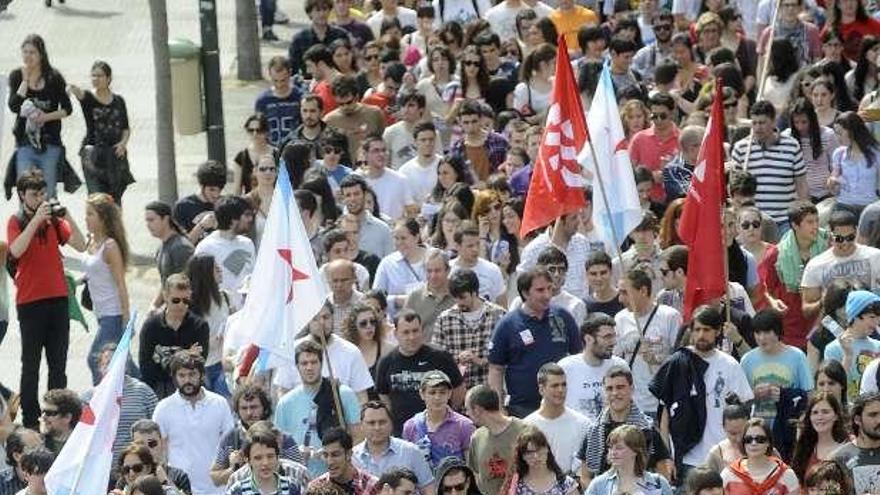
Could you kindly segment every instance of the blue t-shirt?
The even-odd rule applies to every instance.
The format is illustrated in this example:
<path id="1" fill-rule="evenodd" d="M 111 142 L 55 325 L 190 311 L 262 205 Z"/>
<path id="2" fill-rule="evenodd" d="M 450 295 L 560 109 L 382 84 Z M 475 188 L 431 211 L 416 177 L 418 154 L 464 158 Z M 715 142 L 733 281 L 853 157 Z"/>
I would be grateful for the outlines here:
<path id="1" fill-rule="evenodd" d="M 315 452 L 322 447 L 317 430 L 317 405 L 313 400 L 317 393 L 300 386 L 284 394 L 279 401 L 275 412 L 274 423 L 280 430 L 292 436 L 301 447 L 312 447 L 313 452 L 308 461 L 307 466 L 312 477 L 316 477 L 327 471 L 327 466 L 323 459 Z M 360 423 L 360 404 L 356 395 L 348 386 L 340 385 L 339 392 L 341 403 L 346 423 L 352 425 Z"/>
<path id="2" fill-rule="evenodd" d="M 753 390 L 757 385 L 770 384 L 785 388 L 792 388 L 807 391 L 814 389 L 813 378 L 804 352 L 797 348 L 789 345 L 784 345 L 784 350 L 776 355 L 771 355 L 758 348 L 748 351 L 741 359 L 741 366 Z M 777 406 L 775 401 L 766 399 L 756 399 L 754 415 L 769 420 L 776 418 Z"/>
<path id="3" fill-rule="evenodd" d="M 572 316 L 566 310 L 552 305 L 542 319 L 536 319 L 524 312 L 522 308 L 510 312 L 501 319 L 495 328 L 490 344 L 488 360 L 492 364 L 506 367 L 505 380 L 510 398 L 510 405 L 536 410 L 541 402 L 537 387 L 537 372 L 542 365 L 582 351 L 582 341 L 576 324 Z"/>
<path id="4" fill-rule="evenodd" d="M 876 357 L 880 354 L 880 342 L 869 337 L 854 339 L 852 343 L 853 357 L 851 366 L 847 371 L 847 376 L 848 380 L 847 389 L 848 398 L 853 401 L 858 397 L 861 377 L 868 364 Z M 843 350 L 837 338 L 826 346 L 824 353 L 824 359 L 830 359 L 843 363 Z"/>
<path id="5" fill-rule="evenodd" d="M 290 94 L 284 98 L 279 98 L 274 95 L 271 88 L 264 91 L 257 99 L 255 103 L 255 111 L 264 114 L 269 124 L 269 140 L 270 144 L 277 147 L 285 137 L 300 125 L 300 101 L 303 94 L 298 87 L 293 86 Z"/>

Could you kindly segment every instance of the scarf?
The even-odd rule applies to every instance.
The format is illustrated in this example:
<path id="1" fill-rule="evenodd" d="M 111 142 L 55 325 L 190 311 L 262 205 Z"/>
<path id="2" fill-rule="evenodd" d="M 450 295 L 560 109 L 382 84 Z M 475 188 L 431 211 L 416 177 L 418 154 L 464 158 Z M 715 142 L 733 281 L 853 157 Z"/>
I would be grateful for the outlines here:
<path id="1" fill-rule="evenodd" d="M 778 256 L 775 266 L 778 276 L 789 292 L 798 292 L 799 290 L 804 268 L 804 264 L 801 259 L 800 252 L 793 229 L 783 235 L 778 244 Z M 827 249 L 829 236 L 827 231 L 820 228 L 817 237 L 816 241 L 812 243 L 809 249 L 811 258 L 815 257 Z"/>
<path id="2" fill-rule="evenodd" d="M 598 474 L 605 456 L 606 438 L 607 434 L 606 430 L 608 425 L 612 422 L 610 409 L 605 407 L 596 422 L 588 430 L 585 440 L 586 450 L 584 458 L 587 465 L 591 471 Z M 637 406 L 633 403 L 626 419 L 625 423 L 635 426 L 640 430 L 644 431 L 653 427 L 653 423 L 651 419 L 642 413 Z"/>

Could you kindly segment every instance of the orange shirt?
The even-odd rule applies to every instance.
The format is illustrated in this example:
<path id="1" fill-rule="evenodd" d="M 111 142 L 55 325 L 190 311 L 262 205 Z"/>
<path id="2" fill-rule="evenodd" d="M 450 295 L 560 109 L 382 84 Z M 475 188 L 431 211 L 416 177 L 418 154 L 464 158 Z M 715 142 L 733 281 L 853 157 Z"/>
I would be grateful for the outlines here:
<path id="1" fill-rule="evenodd" d="M 559 34 L 564 36 L 567 47 L 570 52 L 575 52 L 580 53 L 580 47 L 578 43 L 577 36 L 578 31 L 582 25 L 598 25 L 598 17 L 593 11 L 585 7 L 576 4 L 573 9 L 564 11 L 555 8 L 548 16 L 554 24 Z"/>

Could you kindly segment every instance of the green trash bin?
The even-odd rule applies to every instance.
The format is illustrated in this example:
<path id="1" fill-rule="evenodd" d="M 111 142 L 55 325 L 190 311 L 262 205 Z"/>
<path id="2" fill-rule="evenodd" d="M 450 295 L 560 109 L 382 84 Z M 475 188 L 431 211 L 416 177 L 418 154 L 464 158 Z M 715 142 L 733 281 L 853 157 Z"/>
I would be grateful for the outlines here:
<path id="1" fill-rule="evenodd" d="M 182 135 L 191 135 L 199 133 L 205 130 L 202 97 L 201 72 L 201 50 L 200 46 L 187 39 L 174 39 L 169 41 L 170 63 L 171 69 L 173 112 L 177 131 Z"/>

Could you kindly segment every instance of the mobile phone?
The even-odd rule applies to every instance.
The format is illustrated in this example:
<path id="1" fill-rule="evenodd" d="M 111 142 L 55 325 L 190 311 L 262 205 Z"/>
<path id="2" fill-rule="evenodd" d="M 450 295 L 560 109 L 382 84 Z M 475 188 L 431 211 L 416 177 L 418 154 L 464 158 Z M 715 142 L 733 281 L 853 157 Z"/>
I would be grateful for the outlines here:
<path id="1" fill-rule="evenodd" d="M 830 315 L 826 315 L 821 321 L 822 326 L 829 330 L 836 338 L 840 337 L 844 332 L 844 330 L 838 322 Z"/>

